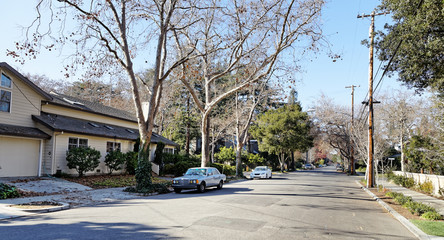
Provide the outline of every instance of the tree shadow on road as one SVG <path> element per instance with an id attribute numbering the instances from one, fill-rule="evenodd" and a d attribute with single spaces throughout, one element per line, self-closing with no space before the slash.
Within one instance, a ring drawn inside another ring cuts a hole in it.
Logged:
<path id="1" fill-rule="evenodd" d="M 158 232 L 163 229 L 141 224 L 136 224 L 125 222 L 114 222 L 110 223 L 85 221 L 64 224 L 58 223 L 54 223 L 54 219 L 47 217 L 40 219 L 33 217 L 31 218 L 37 221 L 41 220 L 46 222 L 43 223 L 32 224 L 32 220 L 28 218 L 15 219 L 14 221 L 4 221 L 0 222 L 0 231 L 2 234 L 2 239 L 14 240 L 15 239 L 23 240 L 56 239 L 72 240 L 85 239 L 179 239 L 163 233 Z M 9 223 L 14 223 L 14 225 L 8 224 Z M 83 219 L 87 218 L 86 215 Z"/>

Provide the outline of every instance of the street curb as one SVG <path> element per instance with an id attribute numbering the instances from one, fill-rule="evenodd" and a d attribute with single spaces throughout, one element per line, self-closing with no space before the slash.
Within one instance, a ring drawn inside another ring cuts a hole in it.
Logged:
<path id="1" fill-rule="evenodd" d="M 70 209 L 70 205 L 68 203 L 58 202 L 63 205 L 59 206 L 58 206 L 41 209 L 24 209 L 16 208 L 14 209 L 21 211 L 26 212 L 29 214 L 21 215 L 14 215 L 0 218 L 0 221 L 5 220 L 7 220 L 31 216 L 43 213 L 53 212 Z M 6 207 L 10 207 L 13 205 L 9 205 Z"/>
<path id="2" fill-rule="evenodd" d="M 43 213 L 59 211 L 68 209 L 70 208 L 69 204 L 61 202 L 57 202 L 62 205 L 61 206 L 57 206 L 45 208 L 39 209 L 25 209 L 15 208 L 22 211 L 34 213 Z M 8 206 L 10 207 L 14 206 L 12 205 Z"/>
<path id="3" fill-rule="evenodd" d="M 405 227 L 414 235 L 419 239 L 424 240 L 433 240 L 444 239 L 444 238 L 436 236 L 429 235 L 425 233 L 408 220 L 403 216 L 398 213 L 392 208 L 388 205 L 385 202 L 375 195 L 365 187 L 360 184 L 358 180 L 354 181 L 368 194 L 374 199 L 384 208 Z"/>

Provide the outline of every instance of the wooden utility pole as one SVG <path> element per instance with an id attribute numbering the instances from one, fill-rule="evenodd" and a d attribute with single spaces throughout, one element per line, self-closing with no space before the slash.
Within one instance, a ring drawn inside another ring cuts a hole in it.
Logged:
<path id="1" fill-rule="evenodd" d="M 356 86 L 357 85 L 350 85 L 352 86 L 347 86 L 344 88 L 351 88 L 351 93 L 352 99 L 351 104 L 351 118 L 350 135 L 349 139 L 350 149 L 350 170 L 349 168 L 350 174 L 354 175 L 355 173 L 354 153 L 354 149 L 353 144 L 351 140 L 353 130 L 354 118 L 354 88 L 356 87 L 360 87 L 360 85 Z"/>
<path id="2" fill-rule="evenodd" d="M 377 13 L 376 14 L 374 10 L 371 14 L 367 15 L 363 14 L 364 15 L 358 15 L 357 18 L 362 18 L 371 17 L 371 22 L 369 34 L 370 35 L 369 68 L 369 88 L 368 92 L 369 96 L 368 105 L 369 112 L 368 123 L 368 129 L 369 127 L 368 134 L 368 169 L 367 188 L 371 188 L 374 187 L 375 180 L 374 176 L 373 155 L 374 151 L 373 136 L 373 60 L 374 38 L 374 16 L 384 15 L 388 13 Z"/>

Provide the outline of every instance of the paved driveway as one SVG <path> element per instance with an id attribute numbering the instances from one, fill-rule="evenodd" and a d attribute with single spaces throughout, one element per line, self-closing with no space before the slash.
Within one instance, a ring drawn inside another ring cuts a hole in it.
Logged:
<path id="1" fill-rule="evenodd" d="M 181 194 L 172 194 L 158 195 L 143 199 L 124 200 L 95 206 L 78 208 L 0 222 L 0 232 L 9 239 L 157 239 L 161 238 L 182 239 L 414 239 L 411 234 L 356 185 L 354 177 L 348 177 L 331 169 L 324 168 L 318 171 L 311 171 L 286 174 L 277 174 L 271 179 L 244 181 L 225 185 L 222 190 L 211 189 L 202 194 L 192 191 L 186 191 Z"/>

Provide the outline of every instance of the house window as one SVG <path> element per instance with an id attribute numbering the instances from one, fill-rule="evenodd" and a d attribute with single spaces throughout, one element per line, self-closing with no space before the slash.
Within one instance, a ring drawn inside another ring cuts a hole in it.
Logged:
<path id="1" fill-rule="evenodd" d="M 74 138 L 69 138 L 68 149 L 69 150 L 73 148 L 82 147 L 88 147 L 88 139 Z"/>
<path id="2" fill-rule="evenodd" d="M 107 142 L 107 146 L 106 150 L 107 154 L 109 152 L 118 150 L 121 151 L 121 143 L 115 142 Z"/>
<path id="3" fill-rule="evenodd" d="M 11 110 L 11 91 L 5 90 L 6 89 L 1 89 L 0 92 L 0 112 L 10 112 Z M 0 87 L 2 88 L 6 88 L 11 89 L 12 87 L 12 80 L 7 76 L 3 73 L 1 73 L 1 80 Z"/>
<path id="4" fill-rule="evenodd" d="M 11 108 L 11 93 L 10 91 L 0 90 L 0 112 L 10 112 Z"/>
<path id="5" fill-rule="evenodd" d="M 12 82 L 10 78 L 3 73 L 1 75 L 1 84 L 0 86 L 3 87 L 8 88 L 12 88 Z"/>
<path id="6" fill-rule="evenodd" d="M 172 154 L 174 153 L 174 149 L 170 148 L 164 148 L 163 151 L 163 153 L 167 153 Z"/>

